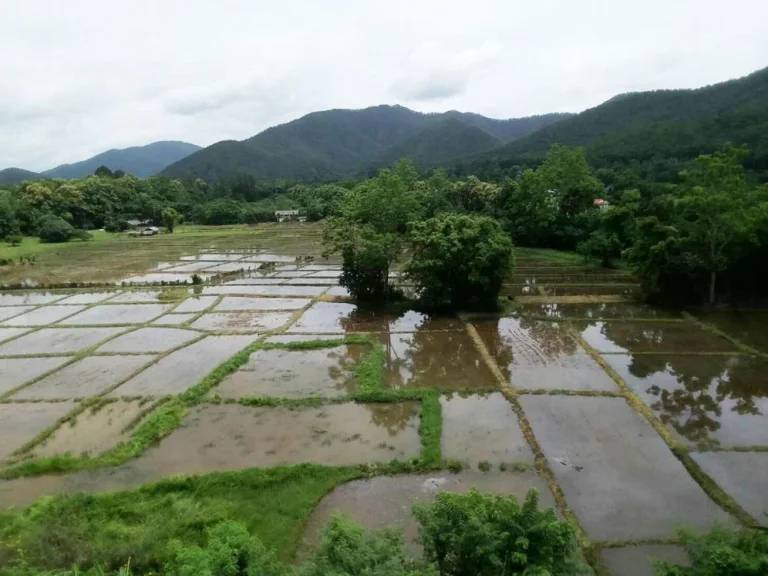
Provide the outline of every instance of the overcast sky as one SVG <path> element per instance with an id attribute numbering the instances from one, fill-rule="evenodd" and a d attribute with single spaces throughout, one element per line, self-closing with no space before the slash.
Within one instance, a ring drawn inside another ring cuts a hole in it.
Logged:
<path id="1" fill-rule="evenodd" d="M 222 139 L 242 139 L 312 111 L 333 108 L 359 108 L 383 103 L 400 104 L 420 111 L 462 110 L 503 119 L 557 111 L 577 112 L 596 105 L 618 93 L 661 88 L 697 87 L 744 75 L 768 65 L 768 0 L 512 0 L 0 0 L 0 165 L 39 170 L 82 159 L 105 150 L 165 140 L 183 140 L 206 146 Z"/>

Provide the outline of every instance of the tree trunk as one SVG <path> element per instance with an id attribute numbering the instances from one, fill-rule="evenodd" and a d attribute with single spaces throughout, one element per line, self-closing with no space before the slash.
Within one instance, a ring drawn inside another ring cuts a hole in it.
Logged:
<path id="1" fill-rule="evenodd" d="M 711 270 L 710 276 L 709 299 L 709 305 L 714 307 L 715 302 L 715 298 L 716 276 L 716 272 Z"/>

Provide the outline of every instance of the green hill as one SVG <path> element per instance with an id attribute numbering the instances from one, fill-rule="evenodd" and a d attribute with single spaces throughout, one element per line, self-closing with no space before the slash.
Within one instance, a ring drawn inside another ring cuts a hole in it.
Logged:
<path id="1" fill-rule="evenodd" d="M 377 168 L 389 166 L 401 158 L 410 158 L 419 168 L 430 168 L 472 154 L 492 149 L 501 145 L 503 141 L 478 127 L 467 124 L 458 119 L 449 117 L 437 124 L 423 130 L 399 144 L 390 147 L 381 153 L 372 160 L 370 167 Z"/>
<path id="2" fill-rule="evenodd" d="M 177 177 L 193 174 L 208 180 L 235 173 L 249 174 L 264 180 L 285 179 L 292 181 L 322 181 L 356 174 L 366 169 L 379 158 L 387 156 L 389 149 L 403 145 L 422 131 L 433 128 L 450 119 L 487 132 L 489 137 L 505 142 L 561 119 L 566 115 L 556 114 L 522 119 L 494 120 L 474 114 L 465 114 L 453 111 L 443 114 L 424 114 L 399 106 L 382 105 L 359 110 L 331 110 L 312 113 L 291 122 L 270 128 L 251 138 L 240 142 L 231 141 L 218 143 L 201 150 L 168 167 L 162 175 Z M 462 144 L 441 146 L 441 151 L 460 147 L 462 155 L 476 153 L 487 149 L 488 138 L 477 138 L 475 131 L 472 141 L 482 144 L 477 148 Z M 421 151 L 424 164 L 433 165 L 453 156 L 437 150 L 434 158 L 427 148 Z M 455 137 L 461 137 L 467 133 L 454 129 Z"/>
<path id="3" fill-rule="evenodd" d="M 198 145 L 177 141 L 161 141 L 142 146 L 138 146 L 121 149 L 113 149 L 76 163 L 61 165 L 55 168 L 42 172 L 43 177 L 68 179 L 77 178 L 82 178 L 92 174 L 100 166 L 104 165 L 114 171 L 119 169 L 138 177 L 146 177 L 157 174 L 169 165 L 200 149 Z"/>
<path id="4" fill-rule="evenodd" d="M 768 67 L 742 78 L 692 90 L 663 90 L 619 95 L 596 107 L 541 129 L 504 146 L 465 162 L 465 170 L 483 172 L 494 166 L 503 168 L 540 159 L 553 143 L 585 147 L 590 161 L 598 166 L 618 163 L 685 160 L 713 151 L 727 141 L 737 144 L 747 144 L 754 153 L 752 161 L 752 168 L 768 169 Z"/>
<path id="5" fill-rule="evenodd" d="M 37 173 L 22 169 L 12 167 L 0 170 L 0 185 L 11 185 L 18 184 L 26 180 L 33 179 L 37 179 L 41 177 L 41 175 Z"/>

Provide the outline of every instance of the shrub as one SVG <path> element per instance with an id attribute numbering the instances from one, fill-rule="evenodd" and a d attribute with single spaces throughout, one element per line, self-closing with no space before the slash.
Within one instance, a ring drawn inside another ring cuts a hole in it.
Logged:
<path id="1" fill-rule="evenodd" d="M 69 241 L 75 231 L 71 224 L 59 217 L 54 216 L 50 216 L 41 223 L 39 231 L 39 236 L 42 241 L 48 243 L 57 243 Z"/>
<path id="2" fill-rule="evenodd" d="M 538 511 L 538 492 L 531 490 L 522 505 L 513 497 L 483 494 L 473 490 L 464 495 L 445 492 L 439 493 L 433 505 L 417 504 L 413 509 L 420 526 L 420 536 L 427 560 L 436 562 L 441 574 L 456 576 L 522 575 L 549 574 L 561 576 L 583 572 L 583 568 L 574 559 L 574 530 L 570 524 L 558 519 L 553 509 Z"/>
<path id="3" fill-rule="evenodd" d="M 127 220 L 120 218 L 110 218 L 105 223 L 105 230 L 108 232 L 122 232 L 127 230 L 131 227 Z"/>
<path id="4" fill-rule="evenodd" d="M 685 547 L 691 562 L 691 566 L 681 566 L 662 561 L 656 561 L 656 576 L 763 576 L 768 574 L 768 533 L 748 530 L 738 533 L 729 528 L 721 526 L 704 535 L 698 535 L 686 530 L 679 530 L 680 540 Z"/>
<path id="5" fill-rule="evenodd" d="M 513 267 L 513 244 L 496 221 L 487 217 L 449 214 L 412 224 L 409 235 L 413 253 L 412 260 L 405 266 L 405 273 L 421 290 L 422 298 L 431 306 L 470 307 L 482 307 L 495 306 L 504 279 Z"/>
<path id="6" fill-rule="evenodd" d="M 12 234 L 7 237 L 6 240 L 8 243 L 15 247 L 20 246 L 22 243 L 24 238 L 22 235 L 18 234 Z"/>

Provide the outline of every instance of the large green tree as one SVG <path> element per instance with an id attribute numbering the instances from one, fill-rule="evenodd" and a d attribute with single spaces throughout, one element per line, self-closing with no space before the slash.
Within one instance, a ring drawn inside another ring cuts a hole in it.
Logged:
<path id="1" fill-rule="evenodd" d="M 495 306 L 504 279 L 513 266 L 513 247 L 511 241 L 496 221 L 489 217 L 449 214 L 424 221 L 413 223 L 408 238 L 413 256 L 405 267 L 405 275 L 420 289 L 421 297 L 432 306 L 448 306 L 455 308 L 479 306 Z"/>

